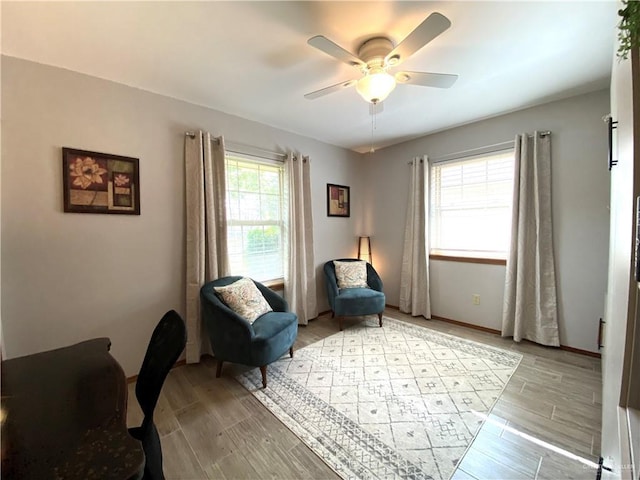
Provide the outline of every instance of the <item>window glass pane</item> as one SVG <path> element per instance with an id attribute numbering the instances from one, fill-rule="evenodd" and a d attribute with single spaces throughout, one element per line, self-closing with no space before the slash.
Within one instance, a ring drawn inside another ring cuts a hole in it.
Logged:
<path id="1" fill-rule="evenodd" d="M 258 221 L 261 219 L 260 216 L 261 206 L 260 195 L 256 193 L 241 192 L 239 195 L 240 201 L 240 220 L 251 221 Z"/>
<path id="2" fill-rule="evenodd" d="M 284 267 L 283 234 L 283 219 L 285 214 L 282 199 L 284 170 L 282 166 L 264 163 L 254 159 L 233 155 L 227 155 L 228 240 L 231 274 L 247 276 L 259 281 L 283 278 Z M 233 175 L 237 177 L 234 182 Z"/>
<path id="3" fill-rule="evenodd" d="M 432 165 L 430 175 L 430 234 L 431 250 L 460 255 L 479 253 L 484 253 L 505 255 L 509 247 L 511 220 L 511 210 L 513 186 L 513 150 L 508 150 L 462 160 Z"/>
<path id="4" fill-rule="evenodd" d="M 238 226 L 229 226 L 227 234 L 228 242 L 228 249 L 229 255 L 237 256 L 242 254 L 243 248 L 243 242 L 242 227 Z"/>
<path id="5" fill-rule="evenodd" d="M 261 192 L 271 194 L 280 195 L 280 177 L 279 172 L 275 169 L 270 169 L 264 168 L 260 176 L 261 188 Z"/>
<path id="6" fill-rule="evenodd" d="M 255 192 L 259 191 L 259 173 L 257 167 L 245 164 L 241 164 L 238 170 L 238 189 L 241 191 L 250 191 Z"/>
<path id="7" fill-rule="evenodd" d="M 226 174 L 227 190 L 238 190 L 238 170 L 237 163 L 233 162 L 227 162 L 226 167 Z"/>
<path id="8" fill-rule="evenodd" d="M 233 191 L 228 189 L 227 202 L 227 216 L 229 220 L 238 220 L 240 217 L 240 201 L 239 195 L 237 191 Z"/>
<path id="9" fill-rule="evenodd" d="M 261 195 L 261 218 L 265 220 L 279 221 L 281 212 L 281 202 L 280 195 Z"/>

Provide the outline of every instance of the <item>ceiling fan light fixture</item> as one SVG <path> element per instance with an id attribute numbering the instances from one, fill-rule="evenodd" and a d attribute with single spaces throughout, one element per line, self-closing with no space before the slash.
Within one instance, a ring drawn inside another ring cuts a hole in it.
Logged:
<path id="1" fill-rule="evenodd" d="M 335 59 L 357 68 L 364 78 L 335 84 L 304 95 L 306 99 L 315 99 L 354 85 L 361 97 L 374 106 L 386 99 L 397 83 L 408 83 L 420 86 L 442 88 L 450 88 L 458 77 L 457 75 L 422 72 L 401 72 L 392 77 L 386 70 L 396 67 L 445 31 L 452 25 L 444 15 L 434 11 L 396 45 L 387 35 L 373 36 L 360 44 L 355 55 L 322 35 L 317 35 L 309 39 L 307 43 Z"/>
<path id="2" fill-rule="evenodd" d="M 384 101 L 391 92 L 396 87 L 396 81 L 394 77 L 386 72 L 384 69 L 372 69 L 369 73 L 359 80 L 356 85 L 356 90 L 366 101 L 374 104 L 380 102 Z"/>

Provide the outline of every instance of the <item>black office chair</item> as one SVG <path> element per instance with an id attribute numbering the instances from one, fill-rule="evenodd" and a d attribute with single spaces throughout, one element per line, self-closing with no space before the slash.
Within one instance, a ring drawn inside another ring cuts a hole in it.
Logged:
<path id="1" fill-rule="evenodd" d="M 186 346 L 186 329 L 185 324 L 179 314 L 172 310 L 165 314 L 153 331 L 138 377 L 135 390 L 137 400 L 144 414 L 142 426 L 129 429 L 129 433 L 135 438 L 141 441 L 146 459 L 143 479 L 155 480 L 164 479 L 162 464 L 162 453 L 160 439 L 153 420 L 154 410 L 165 379 Z"/>

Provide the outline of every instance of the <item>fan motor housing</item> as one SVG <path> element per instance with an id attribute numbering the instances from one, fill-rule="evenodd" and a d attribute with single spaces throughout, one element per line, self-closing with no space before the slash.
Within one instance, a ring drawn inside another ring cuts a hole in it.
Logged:
<path id="1" fill-rule="evenodd" d="M 366 63 L 369 67 L 376 66 L 383 66 L 385 57 L 392 51 L 394 47 L 392 41 L 385 37 L 375 37 L 364 42 L 358 49 L 358 57 Z"/>

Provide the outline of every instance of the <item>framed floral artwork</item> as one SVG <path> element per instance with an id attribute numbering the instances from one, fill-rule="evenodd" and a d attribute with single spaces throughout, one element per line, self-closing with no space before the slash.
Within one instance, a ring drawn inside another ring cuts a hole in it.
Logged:
<path id="1" fill-rule="evenodd" d="M 121 214 L 140 215 L 139 159 L 109 154 L 74 149 L 63 147 L 62 151 L 63 163 L 63 180 L 64 212 Z"/>
<path id="2" fill-rule="evenodd" d="M 327 216 L 346 217 L 350 217 L 350 187 L 346 186 L 331 184 L 327 184 Z"/>

